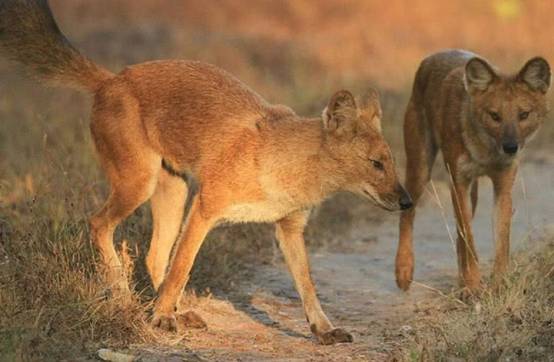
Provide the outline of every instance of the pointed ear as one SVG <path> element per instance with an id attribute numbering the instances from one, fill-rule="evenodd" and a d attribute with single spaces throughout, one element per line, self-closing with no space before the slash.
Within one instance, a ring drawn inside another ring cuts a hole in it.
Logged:
<path id="1" fill-rule="evenodd" d="M 329 131 L 342 133 L 345 131 L 350 131 L 354 130 L 357 117 L 357 108 L 355 100 L 352 94 L 346 90 L 340 90 L 332 96 L 322 114 L 322 119 L 324 128 Z"/>
<path id="2" fill-rule="evenodd" d="M 487 90 L 490 85 L 497 79 L 497 74 L 489 64 L 483 58 L 474 57 L 467 62 L 465 67 L 464 82 L 465 87 L 469 94 L 473 94 L 476 92 L 481 92 Z"/>
<path id="3" fill-rule="evenodd" d="M 361 102 L 361 106 L 360 106 L 362 115 L 364 115 L 363 119 L 367 122 L 370 127 L 376 130 L 380 133 L 382 133 L 381 123 L 382 115 L 382 110 L 380 102 L 380 96 L 378 91 L 371 87 L 364 95 Z"/>
<path id="4" fill-rule="evenodd" d="M 551 71 L 550 67 L 548 63 L 544 58 L 540 57 L 536 57 L 529 60 L 523 67 L 518 74 L 517 79 L 522 82 L 526 83 L 533 91 L 539 91 L 543 93 L 547 92 L 550 86 L 551 82 Z"/>

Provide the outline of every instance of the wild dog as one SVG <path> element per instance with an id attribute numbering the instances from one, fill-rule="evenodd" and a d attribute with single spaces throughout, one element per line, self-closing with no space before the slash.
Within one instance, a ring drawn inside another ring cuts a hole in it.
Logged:
<path id="1" fill-rule="evenodd" d="M 128 285 L 113 243 L 113 233 L 118 224 L 149 199 L 153 217 L 153 233 L 146 261 L 149 274 L 158 294 L 153 313 L 152 325 L 171 330 L 176 330 L 175 309 L 197 254 L 207 233 L 220 223 L 271 222 L 276 224 L 276 235 L 301 298 L 310 328 L 322 344 L 353 341 L 349 332 L 333 326 L 322 310 L 310 274 L 303 233 L 311 209 L 330 195 L 342 190 L 359 194 L 385 209 L 393 211 L 411 207 L 411 199 L 399 183 L 390 149 L 381 132 L 382 112 L 376 92 L 372 91 L 357 101 L 350 92 L 344 90 L 333 94 L 320 118 L 299 117 L 289 107 L 271 104 L 230 74 L 214 66 L 200 62 L 172 60 L 149 62 L 128 67 L 116 75 L 90 61 L 73 48 L 58 29 L 46 0 L 4 1 L 0 4 L 0 44 L 3 52 L 26 66 L 40 78 L 63 85 L 76 86 L 94 94 L 91 121 L 91 132 L 100 161 L 112 189 L 104 207 L 90 219 L 92 241 L 99 251 L 111 286 L 125 292 Z"/>
<path id="2" fill-rule="evenodd" d="M 543 122 L 548 111 L 547 92 L 550 86 L 551 74 L 549 65 L 545 59 L 538 57 L 530 59 L 517 74 L 503 75 L 481 57 L 466 51 L 454 50 L 437 53 L 423 60 L 416 74 L 411 97 L 405 114 L 404 133 L 407 159 L 406 178 L 406 187 L 416 204 L 430 179 L 433 165 L 438 151 L 442 151 L 444 161 L 451 177 L 451 195 L 457 222 L 457 251 L 460 282 L 466 292 L 474 291 L 480 287 L 480 274 L 471 225 L 478 199 L 478 177 L 487 175 L 492 181 L 494 188 L 494 229 L 495 257 L 493 273 L 496 282 L 508 266 L 512 205 L 511 191 L 515 179 L 521 152 Z M 400 237 L 396 260 L 396 282 L 401 289 L 407 290 L 412 282 L 414 263 L 412 236 L 415 208 L 402 212 L 400 219 Z"/>

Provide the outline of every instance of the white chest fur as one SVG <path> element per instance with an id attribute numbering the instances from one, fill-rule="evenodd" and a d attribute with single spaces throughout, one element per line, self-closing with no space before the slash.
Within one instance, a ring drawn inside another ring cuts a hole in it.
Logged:
<path id="1" fill-rule="evenodd" d="M 457 163 L 458 175 L 466 179 L 472 180 L 473 179 L 484 175 L 489 170 L 486 166 L 479 163 L 475 161 L 466 155 L 464 155 L 458 159 Z"/>
<path id="2" fill-rule="evenodd" d="M 475 160 L 467 155 L 462 155 L 457 161 L 457 165 L 458 175 L 469 180 L 472 180 L 481 176 L 489 174 L 494 170 L 502 169 L 510 166 L 519 161 L 517 158 L 509 157 L 498 157 L 493 159 L 483 160 Z"/>

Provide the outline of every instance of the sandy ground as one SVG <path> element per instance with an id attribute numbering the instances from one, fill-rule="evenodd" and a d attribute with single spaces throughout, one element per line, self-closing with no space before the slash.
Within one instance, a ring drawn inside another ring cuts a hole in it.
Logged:
<path id="1" fill-rule="evenodd" d="M 398 291 L 394 279 L 394 259 L 398 234 L 397 227 L 398 215 L 388 214 L 379 225 L 357 224 L 348 241 L 344 239 L 343 247 L 311 254 L 312 272 L 324 310 L 336 326 L 346 328 L 354 336 L 354 343 L 320 347 L 312 337 L 302 311 L 301 304 L 285 265 L 280 262 L 258 268 L 251 279 L 245 281 L 230 294 L 197 299 L 193 309 L 204 318 L 208 325 L 207 330 L 189 330 L 181 333 L 175 346 L 166 350 L 134 345 L 133 352 L 140 360 L 275 361 L 345 361 L 386 360 L 411 329 L 410 322 L 416 313 L 425 313 L 425 305 L 442 297 L 435 289 L 448 292 L 457 286 L 455 249 L 450 234 L 454 237 L 455 229 L 447 183 L 435 183 L 419 208 L 415 228 L 416 261 L 415 282 L 408 293 Z M 554 209 L 554 162 L 535 159 L 523 164 L 514 191 L 514 208 L 512 250 L 523 247 L 529 236 L 542 230 L 553 223 Z M 493 251 L 491 219 L 492 193 L 490 182 L 484 178 L 480 182 L 480 200 L 474 224 L 474 230 L 481 262 L 486 276 Z"/>

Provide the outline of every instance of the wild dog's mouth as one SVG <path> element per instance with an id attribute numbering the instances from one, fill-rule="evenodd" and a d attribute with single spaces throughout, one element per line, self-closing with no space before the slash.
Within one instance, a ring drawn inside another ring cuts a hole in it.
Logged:
<path id="1" fill-rule="evenodd" d="M 380 198 L 376 197 L 366 189 L 362 189 L 362 192 L 376 205 L 386 210 L 391 212 L 398 211 L 398 207 L 394 207 L 391 203 L 386 203 L 382 200 Z"/>

